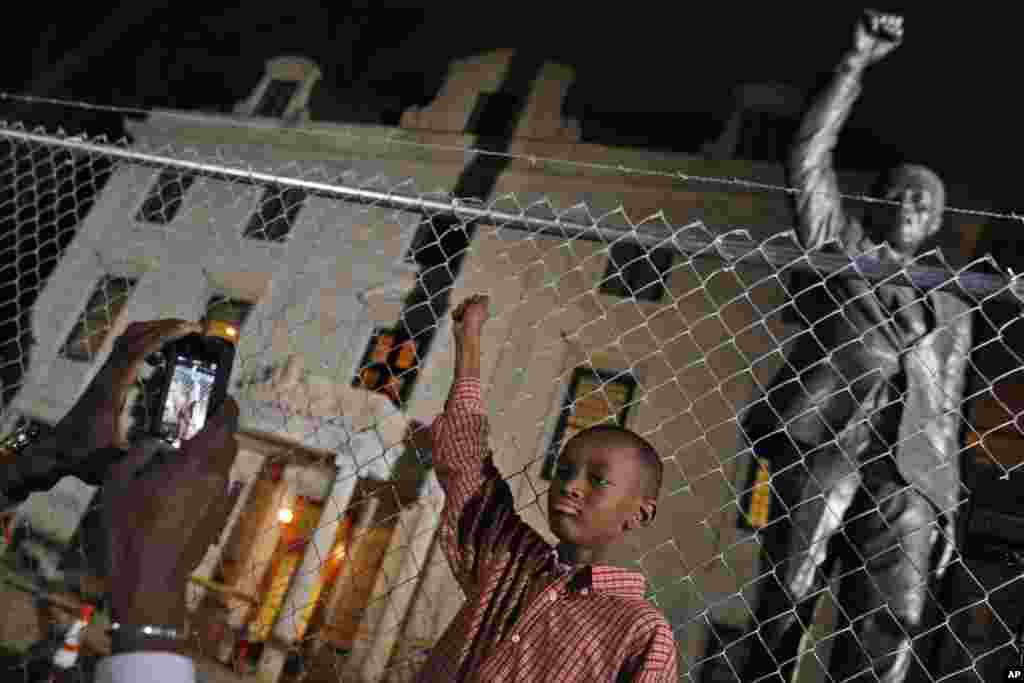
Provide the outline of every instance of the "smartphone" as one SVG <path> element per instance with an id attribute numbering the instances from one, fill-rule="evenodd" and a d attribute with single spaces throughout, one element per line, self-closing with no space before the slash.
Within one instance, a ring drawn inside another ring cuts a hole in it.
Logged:
<path id="1" fill-rule="evenodd" d="M 216 413 L 225 399 L 234 360 L 238 330 L 230 324 L 214 321 L 206 324 L 202 334 L 192 334 L 165 346 L 162 351 L 163 361 L 162 382 L 153 414 L 150 432 L 173 450 L 179 449 L 183 441 L 193 438 L 204 426 L 208 417 Z"/>

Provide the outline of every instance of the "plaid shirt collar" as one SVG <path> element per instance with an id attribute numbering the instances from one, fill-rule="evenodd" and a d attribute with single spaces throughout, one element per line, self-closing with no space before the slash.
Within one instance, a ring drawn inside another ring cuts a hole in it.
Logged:
<path id="1" fill-rule="evenodd" d="M 578 566 L 562 562 L 555 547 L 550 554 L 557 574 L 561 575 L 576 572 L 569 582 L 570 590 L 579 591 L 590 590 L 616 597 L 636 600 L 645 598 L 646 590 L 646 579 L 642 573 L 608 565 L 588 565 Z"/>

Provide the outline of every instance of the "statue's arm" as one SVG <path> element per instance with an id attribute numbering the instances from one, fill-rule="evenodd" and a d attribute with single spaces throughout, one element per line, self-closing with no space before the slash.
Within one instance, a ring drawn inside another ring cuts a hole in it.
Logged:
<path id="1" fill-rule="evenodd" d="M 828 86 L 818 94 L 805 114 L 791 149 L 787 167 L 789 184 L 795 189 L 796 230 L 804 247 L 808 249 L 819 248 L 830 241 L 837 240 L 851 248 L 852 225 L 843 208 L 833 161 L 833 155 L 839 135 L 861 90 L 861 81 L 865 69 L 893 50 L 902 38 L 902 19 L 893 15 L 884 15 L 869 11 L 857 27 L 854 48 L 844 56 Z"/>

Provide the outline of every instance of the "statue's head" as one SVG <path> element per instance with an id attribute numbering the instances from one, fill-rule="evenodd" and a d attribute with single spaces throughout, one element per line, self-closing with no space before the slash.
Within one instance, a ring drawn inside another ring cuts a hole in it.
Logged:
<path id="1" fill-rule="evenodd" d="M 932 170 L 920 165 L 902 164 L 882 176 L 879 191 L 880 197 L 899 205 L 877 204 L 872 221 L 881 238 L 887 240 L 894 249 L 906 254 L 914 254 L 925 240 L 937 233 L 941 226 L 945 202 L 945 190 L 943 182 Z"/>

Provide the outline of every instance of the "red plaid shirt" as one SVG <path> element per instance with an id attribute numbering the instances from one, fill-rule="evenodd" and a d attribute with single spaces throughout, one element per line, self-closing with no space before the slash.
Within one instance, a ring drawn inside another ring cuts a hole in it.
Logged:
<path id="1" fill-rule="evenodd" d="M 559 563 L 554 548 L 516 514 L 511 490 L 494 465 L 488 447 L 489 424 L 480 397 L 480 382 L 462 379 L 454 384 L 443 414 L 433 423 L 434 465 L 446 495 L 440 530 L 442 547 L 467 600 L 434 649 L 419 676 L 421 682 L 553 683 L 588 682 L 621 682 L 664 683 L 678 681 L 673 632 L 661 612 L 645 599 L 646 580 L 642 574 L 609 566 L 567 567 Z"/>

